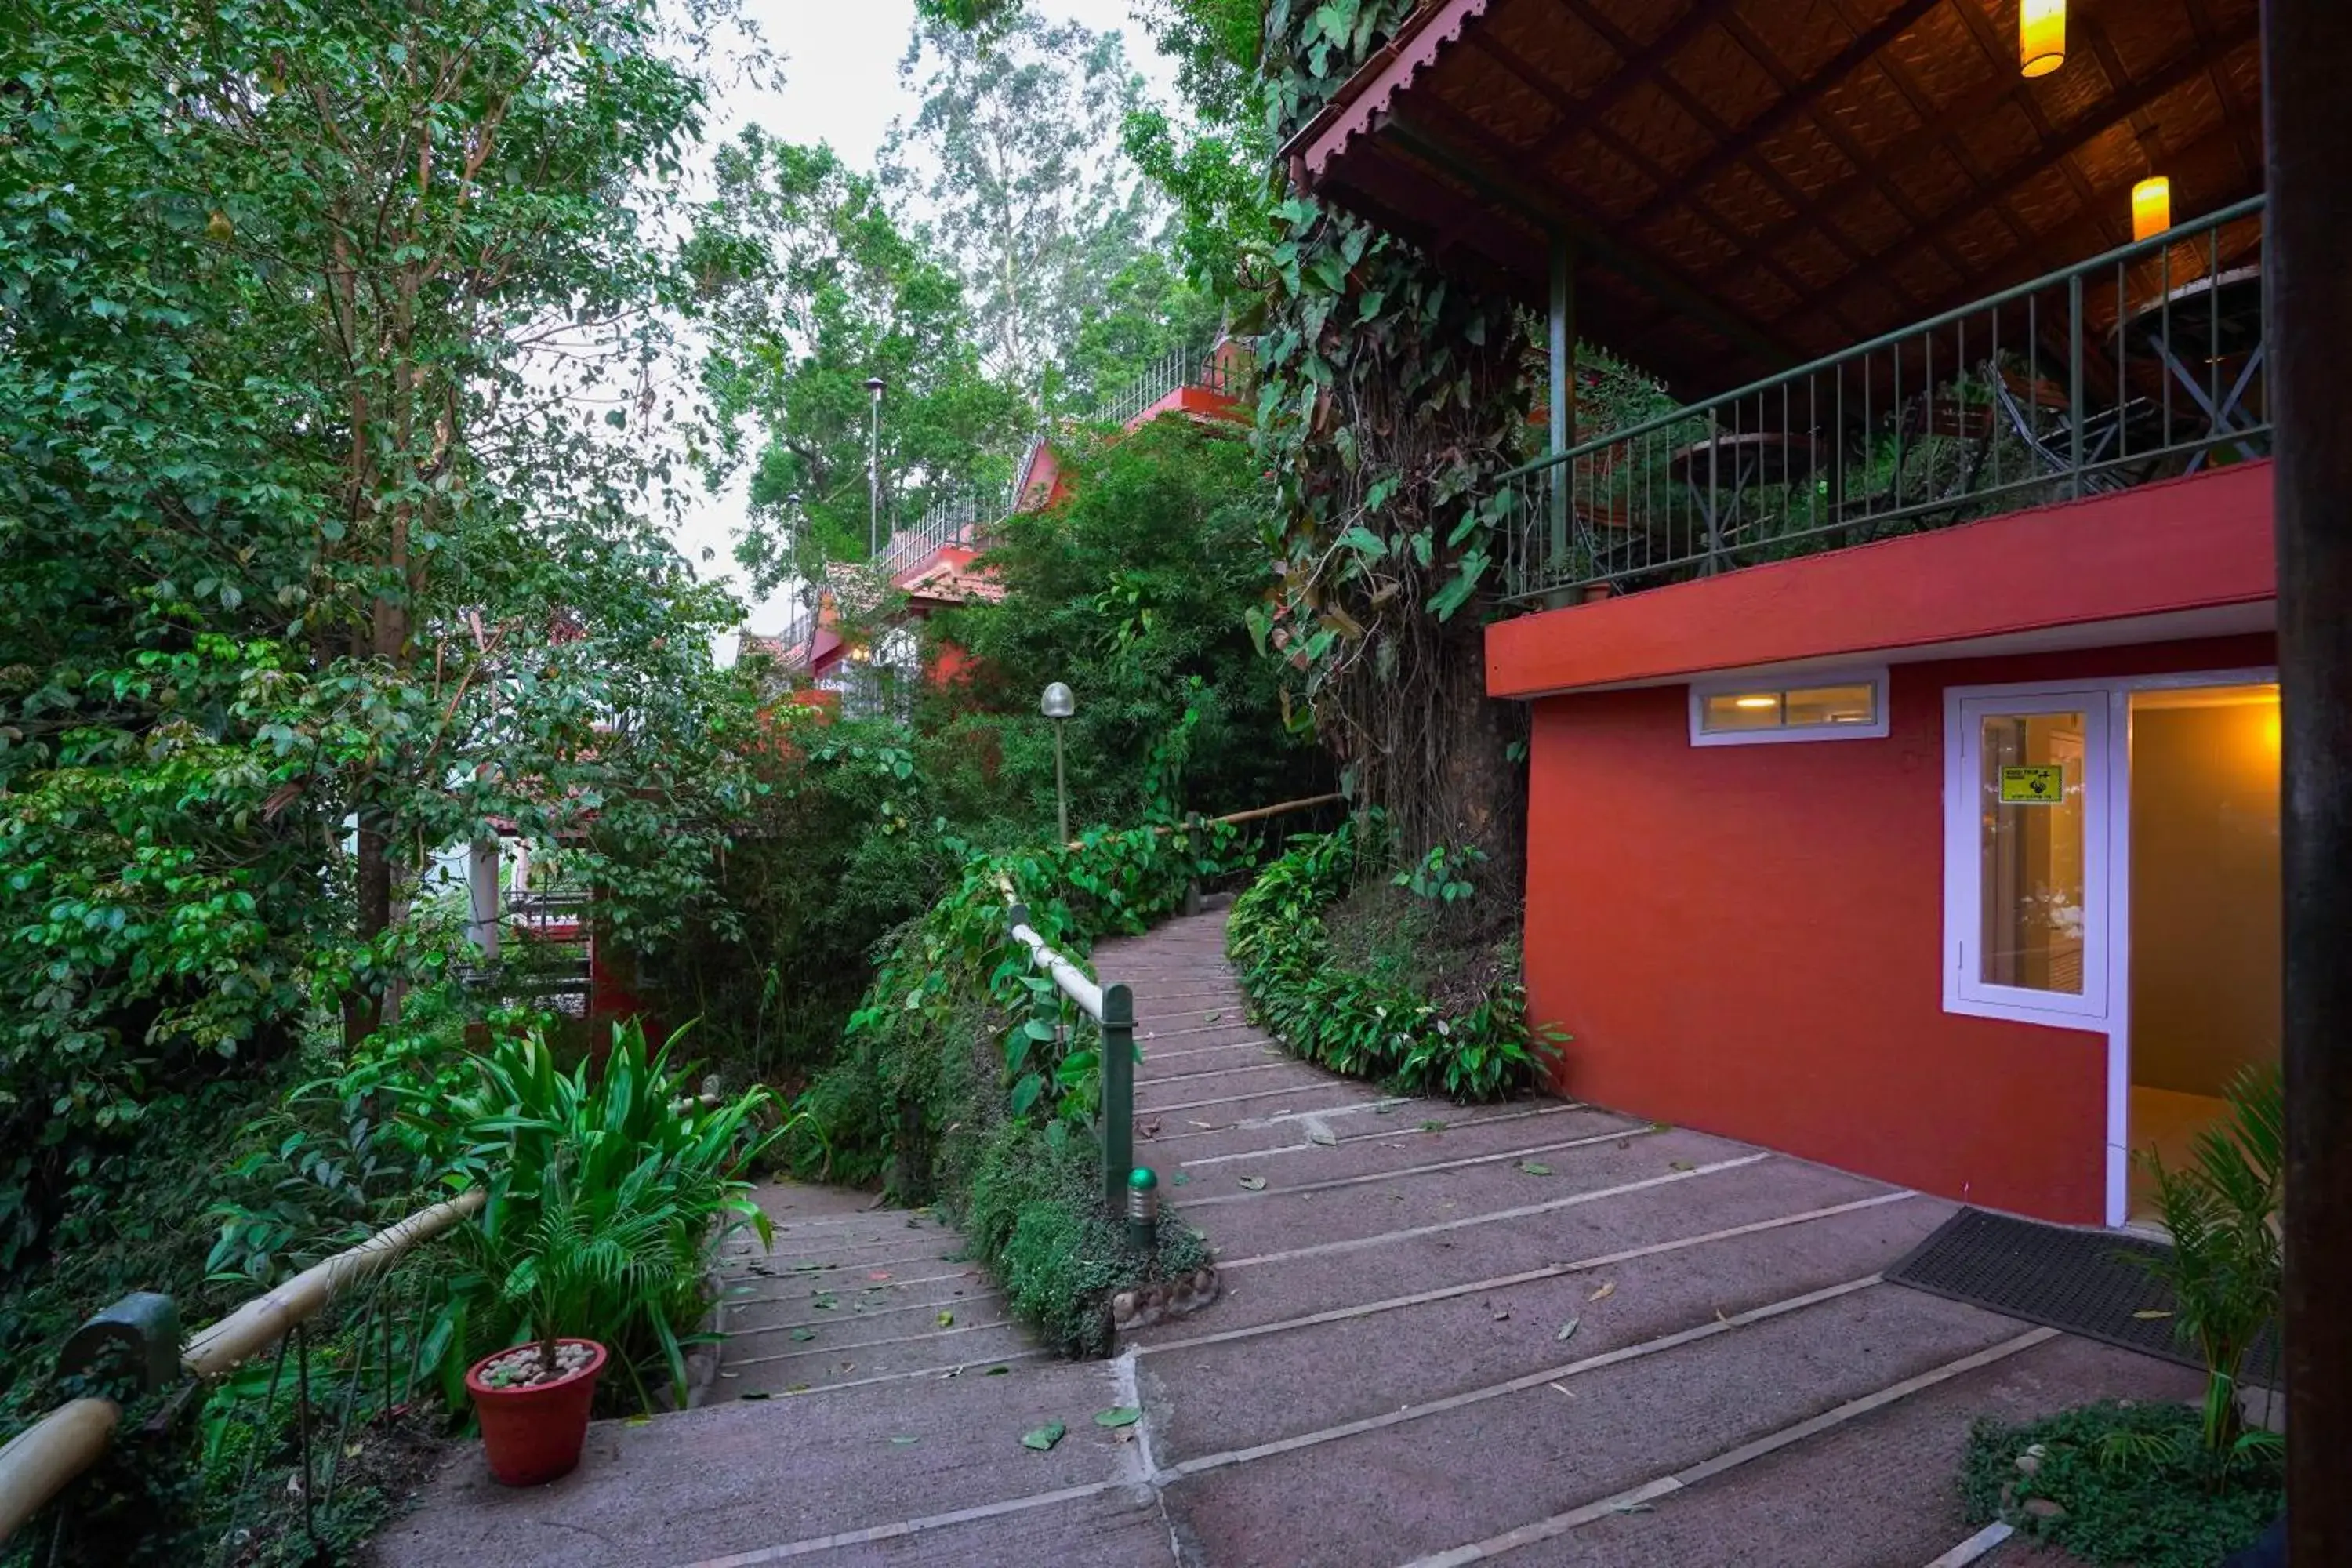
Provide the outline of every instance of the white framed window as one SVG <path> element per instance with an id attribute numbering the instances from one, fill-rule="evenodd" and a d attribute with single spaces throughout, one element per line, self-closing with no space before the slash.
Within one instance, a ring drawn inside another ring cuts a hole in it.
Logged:
<path id="1" fill-rule="evenodd" d="M 1975 694 L 1947 693 L 1945 1006 L 1948 1011 L 2021 1021 L 2073 1024 L 2108 1014 L 2111 848 L 2115 830 L 2110 738 L 2115 697 L 2101 686 L 2076 690 L 2032 689 Z"/>
<path id="2" fill-rule="evenodd" d="M 1697 746 L 1882 738 L 1888 734 L 1887 672 L 1885 667 L 1769 678 L 1730 679 L 1693 683 L 1689 689 L 1691 743 Z"/>

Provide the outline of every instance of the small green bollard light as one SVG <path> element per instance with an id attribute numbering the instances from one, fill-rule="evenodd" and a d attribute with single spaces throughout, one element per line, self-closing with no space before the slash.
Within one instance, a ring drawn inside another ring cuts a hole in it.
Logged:
<path id="1" fill-rule="evenodd" d="M 1132 1170 L 1128 1182 L 1127 1234 L 1129 1245 L 1134 1250 L 1147 1254 L 1154 1251 L 1159 1211 L 1159 1184 L 1155 1173 L 1147 1167 L 1137 1167 Z"/>

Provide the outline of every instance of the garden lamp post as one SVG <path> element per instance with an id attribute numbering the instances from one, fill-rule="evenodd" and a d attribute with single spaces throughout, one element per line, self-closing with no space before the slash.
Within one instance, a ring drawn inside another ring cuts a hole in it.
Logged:
<path id="1" fill-rule="evenodd" d="M 878 523 L 880 489 L 878 458 L 878 430 L 882 399 L 887 383 L 879 375 L 867 378 L 865 384 L 870 397 L 869 427 L 869 560 L 878 555 L 880 532 Z"/>
<path id="2" fill-rule="evenodd" d="M 1075 711 L 1074 694 L 1066 683 L 1055 680 L 1045 688 L 1041 699 L 1040 710 L 1054 725 L 1057 805 L 1058 843 L 1066 845 L 1069 840 L 1068 815 L 1064 758 L 1063 726 Z"/>

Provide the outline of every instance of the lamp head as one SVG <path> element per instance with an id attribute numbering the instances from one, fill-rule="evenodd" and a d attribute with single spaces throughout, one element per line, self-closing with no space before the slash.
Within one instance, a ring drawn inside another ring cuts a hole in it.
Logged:
<path id="1" fill-rule="evenodd" d="M 1045 717 L 1055 720 L 1066 720 L 1075 713 L 1075 699 L 1071 689 L 1064 682 L 1055 681 L 1045 688 L 1041 699 L 1040 710 Z"/>

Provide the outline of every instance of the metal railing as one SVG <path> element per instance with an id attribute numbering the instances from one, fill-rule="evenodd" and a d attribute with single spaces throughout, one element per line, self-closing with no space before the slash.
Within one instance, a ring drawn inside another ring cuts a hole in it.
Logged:
<path id="1" fill-rule="evenodd" d="M 1034 966 L 1045 970 L 1056 986 L 1099 1030 L 1101 1161 L 1107 1213 L 1120 1214 L 1132 1168 L 1135 1056 L 1132 989 L 1123 984 L 1098 984 L 1076 963 L 1054 951 L 1030 925 L 1027 907 L 1012 901 L 1007 910 L 1010 934 L 1026 948 Z"/>
<path id="2" fill-rule="evenodd" d="M 1490 486 L 1507 595 L 1520 598 L 1639 589 L 2106 492 L 2268 454 L 2270 428 L 2263 377 L 2267 329 L 2260 259 L 2265 202 L 2259 196 L 1799 368 L 1694 405 L 1646 412 L 1557 455 L 1508 472 Z"/>
<path id="3" fill-rule="evenodd" d="M 176 1309 L 168 1297 L 141 1292 L 109 1308 L 69 1339 L 60 1358 L 61 1378 L 107 1374 L 113 1386 L 163 1396 L 152 1425 L 160 1430 L 194 1405 L 205 1431 L 205 1463 L 241 1474 L 237 1489 L 194 1522 L 221 1531 L 204 1562 L 242 1561 L 253 1544 L 251 1520 L 277 1499 L 291 1498 L 310 1546 L 323 1550 L 322 1522 L 347 1472 L 354 1425 L 390 1416 L 404 1405 L 430 1364 L 422 1321 L 428 1281 L 417 1280 L 406 1314 L 393 1300 L 401 1263 L 481 1208 L 486 1196 L 478 1188 L 424 1209 L 304 1270 L 180 1343 Z M 86 1395 L 68 1400 L 0 1448 L 0 1543 L 8 1542 L 105 1455 L 121 1422 L 123 1408 L 111 1395 Z M 327 1335 L 311 1332 L 320 1315 L 364 1286 L 364 1292 Z M 48 1510 L 51 1556 L 65 1543 L 76 1522 L 63 1509 Z"/>
<path id="4" fill-rule="evenodd" d="M 1162 353 L 1123 388 L 1098 400 L 1091 416 L 1094 422 L 1123 426 L 1164 399 L 1187 387 L 1198 387 L 1226 395 L 1238 390 L 1239 372 L 1223 353 L 1223 339 L 1205 345 L 1179 343 Z"/>
<path id="5" fill-rule="evenodd" d="M 879 563 L 884 574 L 893 576 L 948 545 L 976 545 L 982 530 L 1003 515 L 1000 507 L 975 495 L 961 495 L 937 502 L 911 527 L 894 533 L 885 545 Z"/>

